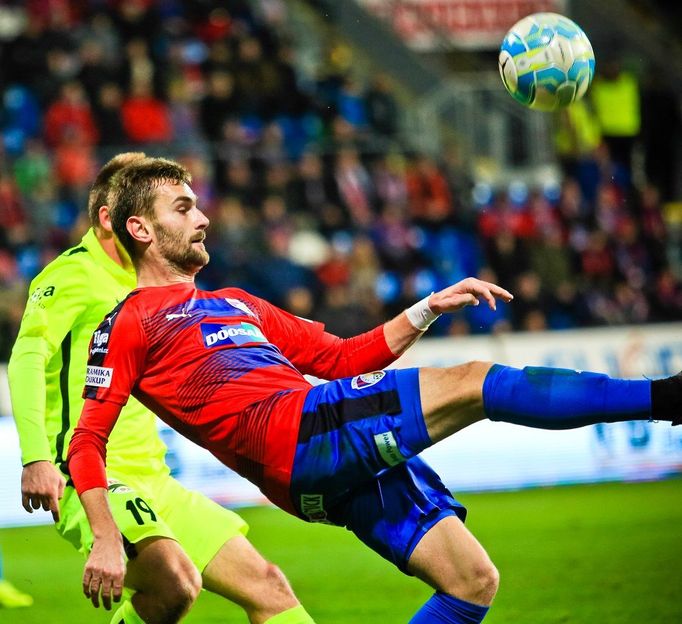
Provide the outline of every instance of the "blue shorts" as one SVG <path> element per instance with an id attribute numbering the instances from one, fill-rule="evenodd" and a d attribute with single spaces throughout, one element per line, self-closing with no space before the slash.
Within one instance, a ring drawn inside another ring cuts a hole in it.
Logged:
<path id="1" fill-rule="evenodd" d="M 416 455 L 431 444 L 421 410 L 417 369 L 380 371 L 321 384 L 310 391 L 304 404 L 293 467 L 290 492 L 298 514 L 306 520 L 345 526 L 375 551 L 404 571 L 412 551 L 426 532 L 445 516 L 455 515 L 464 520 L 467 511 L 450 493 L 433 470 Z"/>

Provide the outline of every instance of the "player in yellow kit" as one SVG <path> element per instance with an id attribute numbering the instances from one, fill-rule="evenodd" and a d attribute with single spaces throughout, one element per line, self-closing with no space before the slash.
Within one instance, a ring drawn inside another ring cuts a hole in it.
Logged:
<path id="1" fill-rule="evenodd" d="M 155 416 L 135 400 L 130 400 L 112 434 L 106 458 L 111 510 L 124 540 L 128 559 L 125 583 L 133 595 L 116 610 L 111 624 L 176 622 L 188 611 L 202 586 L 243 606 L 253 624 L 307 624 L 313 621 L 299 603 L 281 572 L 259 555 L 244 536 L 248 527 L 242 519 L 200 494 L 187 490 L 170 476 L 164 458 L 166 449 L 157 433 Z M 106 314 L 136 286 L 136 275 L 128 257 L 111 232 L 106 197 L 112 175 L 144 154 L 119 154 L 101 169 L 90 194 L 88 210 L 93 226 L 78 244 L 55 259 L 31 282 L 29 298 L 8 367 L 12 406 L 22 450 L 22 504 L 27 511 L 42 509 L 52 512 L 58 532 L 82 552 L 88 553 L 94 541 L 87 518 L 65 471 L 66 450 L 83 404 L 82 393 L 90 338 Z M 197 531 L 195 518 L 201 518 L 201 531 Z"/>

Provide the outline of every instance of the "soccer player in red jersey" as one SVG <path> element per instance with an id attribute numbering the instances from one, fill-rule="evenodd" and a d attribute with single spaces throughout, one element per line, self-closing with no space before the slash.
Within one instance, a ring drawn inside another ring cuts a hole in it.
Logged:
<path id="1" fill-rule="evenodd" d="M 126 549 L 126 598 L 112 614 L 111 624 L 137 624 L 175 620 L 190 609 L 202 587 L 240 605 L 252 624 L 313 624 L 313 620 L 298 601 L 283 574 L 256 551 L 247 538 L 248 526 L 238 515 L 197 492 L 186 489 L 170 475 L 164 460 L 167 449 L 158 436 L 155 415 L 136 401 L 129 401 L 107 446 L 108 503 Z M 69 439 L 81 413 L 83 387 L 92 335 L 103 317 L 137 285 L 133 265 L 112 232 L 107 203 L 111 178 L 123 167 L 146 156 L 142 153 L 120 153 L 103 166 L 90 191 L 87 210 L 92 227 L 78 244 L 57 257 L 32 281 L 29 298 L 8 366 L 12 408 L 22 452 L 21 494 L 25 510 L 51 510 L 57 532 L 85 555 L 90 549 L 93 534 L 74 487 L 63 476 Z M 2 563 L 0 555 L 0 607 L 27 606 L 33 600 L 2 579 Z M 201 531 L 197 531 L 197 517 L 201 518 Z M 110 603 L 103 601 L 103 609 L 111 609 Z M 91 596 L 97 607 L 99 595 Z"/>
<path id="2" fill-rule="evenodd" d="M 551 429 L 572 428 L 592 423 L 655 418 L 661 420 L 679 418 L 682 397 L 680 376 L 654 382 L 613 379 L 600 374 L 537 367 L 518 369 L 480 361 L 447 368 L 382 370 L 418 339 L 438 315 L 483 301 L 494 309 L 497 299 L 510 302 L 512 294 L 493 284 L 470 278 L 431 295 L 373 331 L 345 340 L 326 333 L 321 324 L 297 318 L 242 290 L 230 288 L 209 292 L 197 289 L 193 277 L 209 260 L 203 243 L 208 220 L 199 209 L 186 170 L 170 160 L 151 159 L 128 166 L 113 179 L 110 205 L 113 229 L 137 266 L 138 288 L 108 315 L 93 336 L 85 390 L 85 407 L 69 448 L 69 470 L 97 537 L 83 575 L 86 591 L 114 596 L 125 570 L 120 539 L 107 508 L 104 463 L 107 436 L 131 393 L 173 427 L 260 487 L 273 502 L 300 518 L 344 526 L 403 571 L 417 576 L 437 591 L 412 618 L 412 624 L 435 623 L 476 624 L 484 619 L 498 586 L 498 573 L 480 544 L 463 525 L 466 511 L 418 455 L 421 450 L 483 418 Z M 302 375 L 332 380 L 314 387 Z"/>

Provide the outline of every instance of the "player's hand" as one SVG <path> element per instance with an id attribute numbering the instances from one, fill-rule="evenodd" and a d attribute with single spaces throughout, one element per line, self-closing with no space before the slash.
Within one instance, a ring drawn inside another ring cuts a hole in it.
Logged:
<path id="1" fill-rule="evenodd" d="M 122 542 L 119 534 L 110 538 L 96 539 L 85 566 L 83 577 L 83 589 L 85 596 L 91 600 L 94 607 L 99 607 L 100 601 L 100 594 L 102 604 L 106 610 L 111 610 L 112 602 L 120 602 L 126 568 Z"/>
<path id="2" fill-rule="evenodd" d="M 492 310 L 496 310 L 496 303 L 498 299 L 508 303 L 513 299 L 513 295 L 506 290 L 492 283 L 470 277 L 431 295 L 428 300 L 429 308 L 436 314 L 455 312 L 469 305 L 478 305 L 480 301 L 485 301 Z"/>
<path id="3" fill-rule="evenodd" d="M 44 460 L 30 463 L 23 467 L 21 479 L 22 507 L 30 513 L 41 508 L 46 511 L 51 511 L 54 521 L 59 521 L 59 501 L 62 497 L 65 485 L 65 479 L 56 467 L 49 461 Z"/>

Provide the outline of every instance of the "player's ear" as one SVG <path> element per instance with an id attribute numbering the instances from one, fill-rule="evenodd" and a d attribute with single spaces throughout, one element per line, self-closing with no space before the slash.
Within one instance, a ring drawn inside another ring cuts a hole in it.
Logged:
<path id="1" fill-rule="evenodd" d="M 101 229 L 109 233 L 113 233 L 113 229 L 111 221 L 111 217 L 108 206 L 104 205 L 99 207 L 98 214 L 99 221 Z"/>
<path id="2" fill-rule="evenodd" d="M 145 217 L 134 215 L 129 217 L 126 223 L 126 228 L 131 237 L 136 241 L 143 243 L 150 243 L 152 240 L 152 232 Z"/>

